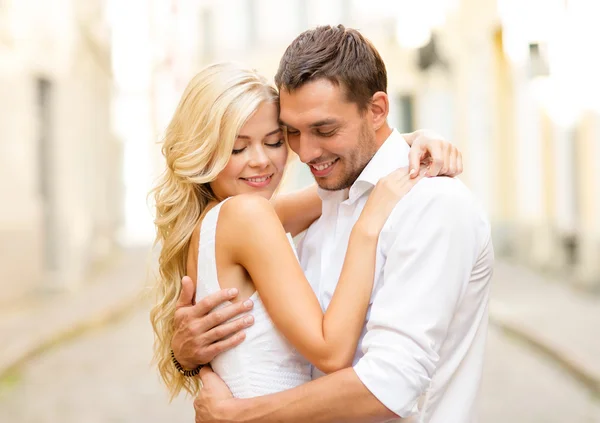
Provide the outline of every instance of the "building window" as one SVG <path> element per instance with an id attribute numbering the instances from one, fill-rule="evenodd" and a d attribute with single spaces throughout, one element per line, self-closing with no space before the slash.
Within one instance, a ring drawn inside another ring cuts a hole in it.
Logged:
<path id="1" fill-rule="evenodd" d="M 307 0 L 297 0 L 297 18 L 298 32 L 303 32 L 308 29 L 309 21 Z"/>
<path id="2" fill-rule="evenodd" d="M 200 17 L 200 31 L 201 35 L 200 46 L 200 56 L 202 61 L 206 62 L 212 60 L 214 53 L 214 44 L 213 37 L 215 33 L 213 25 L 214 19 L 213 12 L 210 8 L 205 8 L 201 10 Z"/>
<path id="3" fill-rule="evenodd" d="M 529 43 L 529 63 L 530 77 L 532 78 L 549 76 L 549 66 L 547 58 L 547 54 L 545 46 L 538 43 Z"/>
<path id="4" fill-rule="evenodd" d="M 259 15 L 258 17 L 257 0 L 246 0 L 246 5 L 247 11 L 246 15 L 247 21 L 247 34 L 246 41 L 247 47 L 251 48 L 255 46 L 258 40 L 258 27 L 259 23 L 258 21 Z"/>
<path id="5" fill-rule="evenodd" d="M 347 26 L 351 26 L 352 22 L 352 0 L 340 0 L 340 22 L 345 25 Z"/>
<path id="6" fill-rule="evenodd" d="M 43 212 L 44 247 L 45 267 L 46 271 L 54 271 L 58 269 L 58 249 L 56 245 L 57 237 L 57 216 L 53 182 L 55 181 L 52 155 L 54 151 L 52 133 L 53 127 L 52 123 L 53 107 L 53 85 L 50 80 L 43 78 L 36 79 L 37 126 L 38 152 L 38 183 Z"/>
<path id="7" fill-rule="evenodd" d="M 414 99 L 413 95 L 405 94 L 400 94 L 398 98 L 398 128 L 399 132 L 404 133 L 409 133 L 414 131 Z"/>

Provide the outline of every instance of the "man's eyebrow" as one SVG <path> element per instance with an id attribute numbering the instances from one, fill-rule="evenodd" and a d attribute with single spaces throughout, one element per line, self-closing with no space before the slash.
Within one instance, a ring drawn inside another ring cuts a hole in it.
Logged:
<path id="1" fill-rule="evenodd" d="M 310 127 L 312 128 L 329 125 L 338 123 L 338 121 L 336 119 L 330 118 L 328 119 L 321 120 L 311 124 Z"/>
<path id="2" fill-rule="evenodd" d="M 279 132 L 281 132 L 281 128 L 277 128 L 266 134 L 264 137 L 265 138 L 275 134 Z M 237 138 L 242 139 L 248 139 L 249 141 L 250 137 L 248 136 L 239 134 Z"/>
<path id="3" fill-rule="evenodd" d="M 283 120 L 279 119 L 278 122 L 279 120 L 279 124 L 283 129 L 283 127 L 288 128 L 295 130 L 296 129 L 292 126 L 284 122 Z"/>
<path id="4" fill-rule="evenodd" d="M 314 128 L 329 125 L 338 123 L 337 119 L 332 118 L 328 118 L 330 119 L 326 119 L 315 122 L 310 125 L 308 125 L 312 128 Z M 286 127 L 293 128 L 292 126 L 279 119 L 279 124 Z"/>

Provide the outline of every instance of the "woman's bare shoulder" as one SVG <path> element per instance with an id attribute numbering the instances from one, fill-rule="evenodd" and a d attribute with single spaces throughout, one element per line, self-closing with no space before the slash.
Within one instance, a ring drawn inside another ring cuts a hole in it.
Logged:
<path id="1" fill-rule="evenodd" d="M 228 225 L 234 225 L 242 229 L 250 225 L 259 225 L 276 223 L 280 224 L 278 217 L 272 204 L 269 200 L 259 195 L 246 194 L 242 194 L 233 197 L 228 200 L 222 205 L 220 213 L 219 220 Z"/>
<path id="2" fill-rule="evenodd" d="M 262 246 L 265 243 L 269 244 L 282 237 L 285 239 L 285 232 L 271 202 L 266 198 L 256 195 L 236 195 L 223 204 L 219 218 L 219 230 L 222 246 L 230 250 L 230 254 L 234 256 Z"/>

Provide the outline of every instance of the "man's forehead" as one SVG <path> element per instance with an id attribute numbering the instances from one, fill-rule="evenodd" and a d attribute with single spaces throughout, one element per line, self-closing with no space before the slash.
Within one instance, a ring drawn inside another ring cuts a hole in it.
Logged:
<path id="1" fill-rule="evenodd" d="M 294 90 L 282 89 L 280 93 L 280 119 L 285 123 L 289 121 L 302 120 L 304 124 L 306 120 L 324 119 L 327 115 L 341 113 L 350 105 L 340 89 L 337 85 L 325 79 L 318 80 L 309 82 Z"/>
<path id="2" fill-rule="evenodd" d="M 298 87 L 299 88 L 290 89 L 283 87 L 281 89 L 280 96 L 282 101 L 287 102 L 307 102 L 323 100 L 324 97 L 340 100 L 342 99 L 341 92 L 339 85 L 325 78 L 320 78 L 305 83 Z"/>

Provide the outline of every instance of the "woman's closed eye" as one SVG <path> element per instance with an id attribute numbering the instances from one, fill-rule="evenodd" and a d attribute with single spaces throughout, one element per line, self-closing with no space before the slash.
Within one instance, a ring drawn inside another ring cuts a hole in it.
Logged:
<path id="1" fill-rule="evenodd" d="M 280 147 L 284 144 L 284 140 L 282 139 L 281 139 L 274 143 L 265 143 L 265 145 L 272 148 L 276 148 Z"/>
<path id="2" fill-rule="evenodd" d="M 284 145 L 284 141 L 285 140 L 281 139 L 274 143 L 265 143 L 264 145 L 271 148 L 278 148 Z M 247 147 L 243 147 L 238 149 L 233 149 L 232 152 L 233 155 L 239 154 L 246 150 Z"/>

